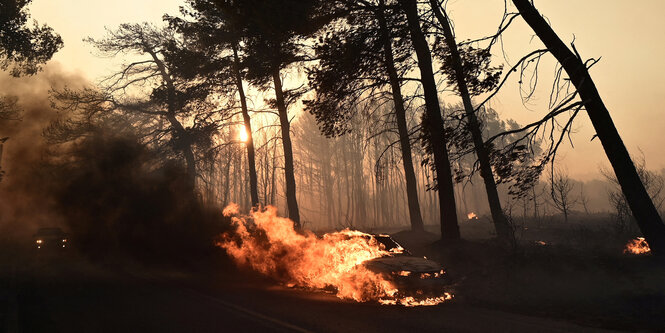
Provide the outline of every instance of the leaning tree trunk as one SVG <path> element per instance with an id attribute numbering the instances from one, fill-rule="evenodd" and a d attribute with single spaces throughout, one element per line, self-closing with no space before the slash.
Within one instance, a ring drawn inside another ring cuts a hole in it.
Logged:
<path id="1" fill-rule="evenodd" d="M 491 213 L 497 235 L 501 239 L 509 239 L 510 227 L 507 219 L 503 212 L 493 173 L 488 151 L 483 139 L 480 125 L 473 106 L 467 84 L 462 64 L 462 60 L 451 28 L 449 18 L 443 9 L 442 10 L 436 0 L 430 0 L 431 7 L 435 15 L 440 23 L 444 33 L 444 40 L 450 51 L 451 55 L 451 65 L 454 70 L 459 93 L 462 99 L 468 122 L 468 127 L 473 139 L 475 149 L 480 165 L 480 173 L 484 183 Z"/>
<path id="2" fill-rule="evenodd" d="M 431 54 L 425 37 L 420 26 L 416 0 L 399 0 L 406 14 L 413 46 L 417 56 L 425 98 L 425 102 L 428 119 L 428 127 L 434 158 L 434 163 L 437 177 L 441 219 L 441 238 L 446 239 L 460 239 L 451 168 L 444 133 L 444 127 L 432 65 Z"/>
<path id="3" fill-rule="evenodd" d="M 290 135 L 290 125 L 288 117 L 280 75 L 279 69 L 273 70 L 273 79 L 276 98 L 276 103 L 278 111 L 282 136 L 282 141 L 284 153 L 284 165 L 286 189 L 286 195 L 288 215 L 293 222 L 297 230 L 301 228 L 299 210 L 296 195 L 296 185 L 294 173 L 294 164 L 292 146 Z"/>
<path id="4" fill-rule="evenodd" d="M 654 255 L 665 258 L 665 227 L 656 207 L 653 203 L 640 178 L 628 152 L 598 91 L 583 61 L 567 47 L 533 5 L 530 0 L 512 0 L 522 17 L 563 67 L 577 90 L 609 160 L 633 214 Z"/>
<path id="5" fill-rule="evenodd" d="M 249 114 L 241 76 L 239 66 L 239 59 L 236 45 L 233 45 L 234 65 L 233 67 L 236 84 L 239 95 L 245 130 L 247 134 L 247 139 L 245 143 L 247 152 L 248 167 L 250 188 L 251 203 L 253 208 L 259 205 L 259 200 L 257 186 L 257 178 L 255 158 L 255 151 L 253 142 L 253 138 L 250 115 Z"/>
<path id="6" fill-rule="evenodd" d="M 394 62 L 391 38 L 383 12 L 383 8 L 384 0 L 380 1 L 382 6 L 378 13 L 378 19 L 382 35 L 385 64 L 388 74 L 392 91 L 401 150 L 405 179 L 409 214 L 412 231 L 424 231 L 424 227 L 418 198 L 417 185 L 413 164 L 411 151 L 410 138 L 407 125 L 405 108 L 398 75 Z"/>

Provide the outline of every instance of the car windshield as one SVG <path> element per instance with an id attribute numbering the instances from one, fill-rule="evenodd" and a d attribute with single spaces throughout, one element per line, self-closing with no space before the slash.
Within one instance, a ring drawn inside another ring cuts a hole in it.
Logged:
<path id="1" fill-rule="evenodd" d="M 390 237 L 389 236 L 381 235 L 377 235 L 379 236 L 375 236 L 378 242 L 384 245 L 386 250 L 389 251 L 394 249 L 401 248 L 401 246 Z"/>
<path id="2" fill-rule="evenodd" d="M 38 230 L 37 234 L 40 235 L 60 235 L 64 233 L 61 228 L 42 228 Z"/>

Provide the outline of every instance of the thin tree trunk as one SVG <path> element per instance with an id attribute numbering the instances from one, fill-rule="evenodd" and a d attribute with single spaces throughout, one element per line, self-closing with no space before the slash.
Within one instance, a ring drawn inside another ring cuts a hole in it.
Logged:
<path id="1" fill-rule="evenodd" d="M 247 139 L 245 143 L 247 154 L 247 156 L 250 188 L 251 202 L 253 208 L 259 205 L 259 200 L 257 186 L 257 178 L 255 158 L 255 150 L 253 142 L 253 136 L 250 116 L 248 110 L 245 93 L 244 91 L 242 78 L 239 67 L 239 62 L 240 62 L 237 51 L 237 47 L 234 43 L 233 47 L 234 63 L 233 67 L 236 84 L 240 100 L 243 119 L 245 130 L 247 133 Z"/>
<path id="2" fill-rule="evenodd" d="M 503 212 L 494 177 L 488 152 L 483 139 L 480 125 L 473 106 L 467 84 L 459 51 L 450 24 L 450 20 L 445 11 L 441 8 L 436 0 L 429 0 L 433 11 L 443 29 L 445 42 L 451 54 L 451 65 L 454 69 L 458 90 L 462 99 L 468 122 L 468 126 L 471 133 L 480 166 L 480 174 L 483 179 L 491 213 L 497 235 L 501 239 L 508 239 L 510 232 L 510 228 L 507 220 Z"/>
<path id="3" fill-rule="evenodd" d="M 536 188 L 537 184 L 532 187 L 532 193 L 534 205 L 534 219 L 537 221 L 539 218 L 538 205 L 536 192 Z"/>
<path id="4" fill-rule="evenodd" d="M 424 231 L 423 222 L 419 203 L 416 178 L 413 165 L 410 141 L 406 120 L 406 115 L 403 97 L 401 91 L 399 78 L 394 61 L 392 45 L 392 39 L 390 35 L 384 15 L 384 0 L 380 0 L 381 7 L 377 14 L 382 36 L 385 64 L 388 74 L 392 91 L 395 110 L 395 115 L 398 129 L 405 179 L 409 214 L 412 231 Z"/>
<path id="5" fill-rule="evenodd" d="M 224 206 L 228 205 L 229 201 L 230 183 L 230 170 L 232 158 L 227 156 L 228 157 L 228 161 L 227 161 L 224 173 L 224 179 L 223 200 L 223 204 Z"/>
<path id="6" fill-rule="evenodd" d="M 296 185 L 294 173 L 294 165 L 292 144 L 290 136 L 290 125 L 287 112 L 279 69 L 275 69 L 272 73 L 276 98 L 276 104 L 278 109 L 280 124 L 282 135 L 282 142 L 284 153 L 284 164 L 286 195 L 288 214 L 289 218 L 294 222 L 294 226 L 297 230 L 301 228 L 299 211 L 296 194 Z"/>
<path id="7" fill-rule="evenodd" d="M 346 224 L 350 221 L 353 222 L 353 216 L 349 219 L 349 214 L 353 214 L 352 207 L 352 203 L 351 182 L 349 170 L 349 160 L 347 152 L 349 146 L 345 143 L 342 147 L 342 160 L 344 163 L 344 176 L 346 187 L 346 198 L 345 219 L 344 223 Z"/>
<path id="8" fill-rule="evenodd" d="M 583 61 L 570 50 L 558 36 L 529 0 L 512 0 L 522 17 L 551 52 L 565 70 L 579 93 L 589 117 L 599 138 L 633 214 L 654 255 L 665 258 L 665 225 L 643 184 L 638 174 L 629 154 L 597 89 Z"/>
<path id="9" fill-rule="evenodd" d="M 455 200 L 451 168 L 444 133 L 444 127 L 432 65 L 431 54 L 425 37 L 420 26 L 416 0 L 400 0 L 406 14 L 413 46 L 417 56 L 425 98 L 426 111 L 428 116 L 427 124 L 432 146 L 435 167 L 437 175 L 439 203 L 441 226 L 441 239 L 459 239 L 460 235 Z"/>
<path id="10" fill-rule="evenodd" d="M 276 191 L 276 174 L 275 176 L 276 170 L 276 144 L 273 140 L 272 158 L 271 171 L 270 182 L 271 180 L 270 187 L 270 204 L 274 206 L 275 205 L 276 205 L 275 201 Z"/>

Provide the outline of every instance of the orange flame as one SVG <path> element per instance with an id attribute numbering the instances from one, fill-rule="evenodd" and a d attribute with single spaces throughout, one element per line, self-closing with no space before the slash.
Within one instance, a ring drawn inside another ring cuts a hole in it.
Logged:
<path id="1" fill-rule="evenodd" d="M 275 278 L 288 286 L 296 286 L 314 289 L 334 288 L 339 298 L 360 301 L 378 301 L 383 304 L 400 304 L 405 306 L 432 305 L 438 304 L 453 297 L 450 293 L 442 293 L 440 297 L 427 298 L 422 300 L 406 297 L 399 297 L 399 290 L 386 276 L 372 271 L 361 264 L 365 261 L 385 256 L 392 256 L 395 252 L 388 251 L 371 235 L 350 229 L 329 233 L 319 237 L 308 231 L 296 232 L 292 221 L 286 218 L 278 217 L 276 207 L 269 206 L 261 211 L 253 210 L 249 216 L 232 216 L 232 222 L 236 227 L 235 234 L 223 234 L 217 245 L 225 249 L 230 256 L 240 265 L 247 265 L 260 272 Z M 238 213 L 237 205 L 224 208 L 224 215 L 234 215 Z"/>
<path id="2" fill-rule="evenodd" d="M 633 254 L 637 255 L 649 253 L 651 250 L 648 244 L 645 239 L 646 238 L 641 237 L 637 237 L 637 238 L 632 240 L 627 243 L 624 249 L 623 253 L 626 254 Z"/>
<path id="3" fill-rule="evenodd" d="M 474 220 L 478 219 L 477 215 L 473 212 L 471 212 L 467 214 L 468 220 Z"/>

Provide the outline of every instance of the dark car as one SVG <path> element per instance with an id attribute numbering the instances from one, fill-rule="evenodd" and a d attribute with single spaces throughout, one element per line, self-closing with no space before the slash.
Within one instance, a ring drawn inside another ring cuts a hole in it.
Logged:
<path id="1" fill-rule="evenodd" d="M 383 275 L 395 283 L 395 284 L 401 292 L 408 294 L 402 296 L 417 296 L 440 295 L 449 283 L 444 275 L 444 269 L 442 265 L 432 260 L 422 257 L 415 256 L 401 246 L 388 235 L 371 235 L 391 254 L 363 262 L 363 265 L 372 271 Z"/>
<path id="2" fill-rule="evenodd" d="M 63 250 L 67 248 L 69 239 L 67 234 L 60 228 L 54 227 L 47 228 L 41 228 L 33 235 L 34 245 L 37 249 L 44 250 Z"/>

